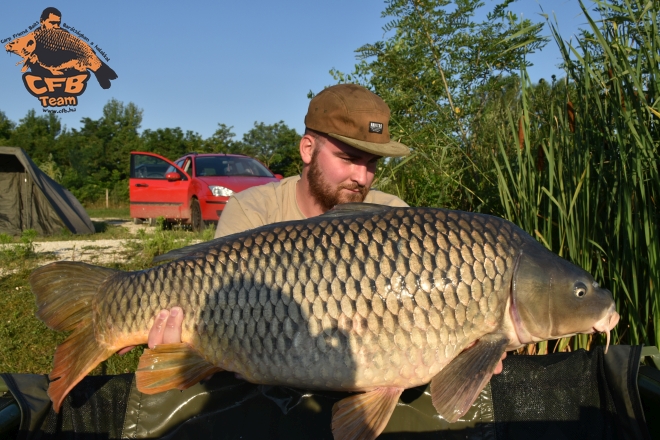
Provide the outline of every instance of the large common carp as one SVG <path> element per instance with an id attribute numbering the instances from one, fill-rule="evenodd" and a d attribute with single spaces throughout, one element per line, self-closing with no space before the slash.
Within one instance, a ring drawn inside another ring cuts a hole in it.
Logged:
<path id="1" fill-rule="evenodd" d="M 173 252 L 178 259 L 148 270 L 127 273 L 73 262 L 58 262 L 36 269 L 29 278 L 38 306 L 37 316 L 54 330 L 74 332 L 57 348 L 48 392 L 57 411 L 69 390 L 99 363 L 123 347 L 145 343 L 156 312 L 179 305 L 184 310 L 183 343 L 163 345 L 144 352 L 136 373 L 138 390 L 148 393 L 188 387 L 212 372 L 221 370 L 234 371 L 253 383 L 360 392 L 334 404 L 332 427 L 336 439 L 373 439 L 384 429 L 403 390 L 430 382 L 433 405 L 444 418 L 453 422 L 466 412 L 489 379 L 504 352 L 528 343 L 580 333 L 608 332 L 619 320 L 610 291 L 601 288 L 588 273 L 545 249 L 529 235 L 508 221 L 487 215 L 429 208 L 395 208 L 363 204 L 346 204 L 317 218 L 274 224 Z"/>

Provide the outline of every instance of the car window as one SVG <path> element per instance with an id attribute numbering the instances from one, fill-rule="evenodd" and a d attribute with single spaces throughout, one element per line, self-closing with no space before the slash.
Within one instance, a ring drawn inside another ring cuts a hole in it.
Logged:
<path id="1" fill-rule="evenodd" d="M 274 177 L 270 171 L 257 160 L 247 157 L 219 156 L 207 156 L 205 157 L 195 157 L 195 163 L 197 176 L 201 177 L 208 176 L 238 176 L 261 177 Z"/>
<path id="2" fill-rule="evenodd" d="M 134 155 L 133 157 L 132 178 L 160 179 L 164 180 L 166 172 L 169 172 L 169 168 L 173 168 L 170 164 L 163 160 L 152 156 L 142 155 Z"/>
<path id="3" fill-rule="evenodd" d="M 170 165 L 167 169 L 165 173 L 166 174 L 172 172 L 178 172 L 178 171 L 174 166 Z M 185 159 L 181 159 L 174 162 L 179 168 L 181 168 Z M 183 175 L 182 178 L 184 177 Z"/>

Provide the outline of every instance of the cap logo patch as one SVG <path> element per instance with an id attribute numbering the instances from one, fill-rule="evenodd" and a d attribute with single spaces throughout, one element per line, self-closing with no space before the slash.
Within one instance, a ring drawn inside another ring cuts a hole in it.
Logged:
<path id="1" fill-rule="evenodd" d="M 383 124 L 378 122 L 370 122 L 369 125 L 369 132 L 371 133 L 375 133 L 382 134 L 383 132 Z"/>

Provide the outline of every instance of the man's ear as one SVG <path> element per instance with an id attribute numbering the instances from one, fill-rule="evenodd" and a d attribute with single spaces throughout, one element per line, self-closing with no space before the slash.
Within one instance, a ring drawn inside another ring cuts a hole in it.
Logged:
<path id="1" fill-rule="evenodd" d="M 305 165 L 309 165 L 311 162 L 313 153 L 315 146 L 316 140 L 310 134 L 304 134 L 301 139 L 299 146 L 301 159 Z"/>

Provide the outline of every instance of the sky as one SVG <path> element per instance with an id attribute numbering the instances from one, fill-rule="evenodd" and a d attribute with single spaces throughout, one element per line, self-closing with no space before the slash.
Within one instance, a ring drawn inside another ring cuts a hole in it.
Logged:
<path id="1" fill-rule="evenodd" d="M 388 37 L 381 27 L 389 20 L 380 16 L 386 5 L 382 0 L 328 0 L 324 1 L 294 0 L 258 0 L 202 2 L 196 1 L 132 1 L 98 2 L 62 0 L 55 3 L 50 1 L 8 2 L 0 15 L 0 41 L 4 44 L 39 20 L 43 8 L 54 6 L 62 12 L 62 23 L 73 27 L 90 39 L 110 60 L 106 62 L 118 75 L 109 89 L 102 89 L 92 76 L 74 111 L 59 115 L 66 128 L 79 128 L 82 117 L 100 119 L 104 105 L 113 98 L 126 104 L 132 102 L 144 111 L 141 130 L 178 127 L 195 132 L 206 138 L 212 135 L 221 123 L 231 126 L 239 139 L 258 122 L 272 124 L 281 121 L 302 134 L 309 92 L 317 93 L 325 87 L 336 83 L 328 71 L 334 69 L 350 73 L 357 62 L 354 51 L 359 47 Z M 38 99 L 29 94 L 23 83 L 19 56 L 6 52 L 0 59 L 0 109 L 11 121 L 18 122 L 31 108 L 41 114 L 42 107 Z M 557 19 L 562 37 L 567 40 L 586 22 L 575 0 L 518 0 L 508 9 L 535 21 L 542 21 L 541 9 Z M 561 57 L 552 40 L 541 52 L 528 58 L 535 66 L 529 70 L 532 80 L 547 78 L 553 73 L 563 76 L 556 67 Z M 494 0 L 484 0 L 486 7 L 493 8 Z M 542 34 L 550 36 L 547 27 Z"/>

